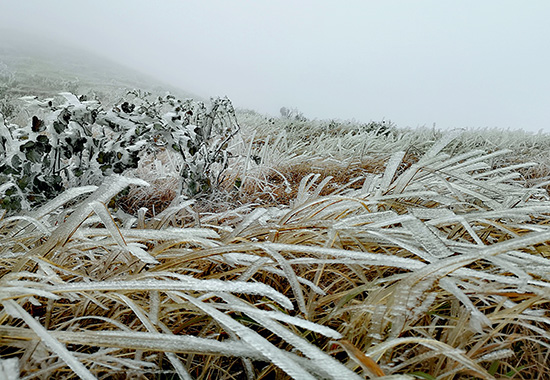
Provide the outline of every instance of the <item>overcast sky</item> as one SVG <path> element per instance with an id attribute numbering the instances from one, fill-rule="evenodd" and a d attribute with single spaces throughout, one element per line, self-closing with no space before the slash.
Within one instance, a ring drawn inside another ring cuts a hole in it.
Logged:
<path id="1" fill-rule="evenodd" d="M 550 1 L 466 0 L 390 0 L 378 1 L 356 0 L 247 0 L 144 1 L 102 0 L 85 1 L 63 0 L 26 0 L 22 1 L 3 1 L 0 5 L 0 25 L 16 32 L 22 30 L 80 46 L 204 97 L 226 95 L 238 106 L 277 116 L 282 106 L 298 108 L 308 118 L 333 118 L 363 121 L 390 119 L 400 127 L 433 126 L 444 128 L 465 127 L 488 127 L 550 131 Z"/>

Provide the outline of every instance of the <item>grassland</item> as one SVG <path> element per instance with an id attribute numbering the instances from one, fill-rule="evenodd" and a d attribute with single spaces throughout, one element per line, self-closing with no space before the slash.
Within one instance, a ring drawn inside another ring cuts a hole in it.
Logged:
<path id="1" fill-rule="evenodd" d="M 210 195 L 189 199 L 178 197 L 178 158 L 167 153 L 143 157 L 139 168 L 120 177 L 110 177 L 102 185 L 73 188 L 38 208 L 9 215 L 0 212 L 0 379 L 93 379 L 314 379 L 365 379 L 549 379 L 550 222 L 550 135 L 517 131 L 408 129 L 392 127 L 387 134 L 369 124 L 335 121 L 304 121 L 267 117 L 243 109 L 237 114 L 241 129 L 228 148 L 231 160 L 220 188 Z M 44 53 L 38 61 L 0 41 L 5 79 L 2 96 L 45 95 L 71 89 L 100 91 L 109 98 L 135 81 L 118 75 L 119 71 L 99 70 L 77 60 L 47 64 Z"/>
<path id="2" fill-rule="evenodd" d="M 495 130 L 451 131 L 394 129 L 386 135 L 353 123 L 271 119 L 246 110 L 239 113 L 241 131 L 231 144 L 232 160 L 221 188 L 208 197 L 187 200 L 177 197 L 177 176 L 172 156 L 147 157 L 136 171 L 108 179 L 103 185 L 71 189 L 37 210 L 0 218 L 0 352 L 4 375 L 17 371 L 25 379 L 37 378 L 236 379 L 309 378 L 550 379 L 549 357 L 550 247 L 548 135 Z"/>

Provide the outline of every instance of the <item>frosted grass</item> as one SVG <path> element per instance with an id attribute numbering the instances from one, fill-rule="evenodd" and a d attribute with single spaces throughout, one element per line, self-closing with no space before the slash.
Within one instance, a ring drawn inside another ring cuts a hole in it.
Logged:
<path id="1" fill-rule="evenodd" d="M 519 145 L 510 140 L 486 153 L 483 149 L 471 149 L 468 131 L 456 131 L 444 136 L 425 129 L 416 135 L 401 133 L 378 138 L 350 130 L 331 148 L 329 133 L 306 142 L 295 140 L 304 132 L 293 128 L 273 135 L 267 127 L 234 146 L 244 156 L 235 157 L 235 172 L 227 171 L 228 182 L 245 175 L 244 185 L 230 194 L 240 201 L 257 185 L 267 192 L 272 191 L 267 176 L 277 172 L 283 190 L 293 194 L 290 203 L 270 205 L 251 202 L 215 210 L 197 200 L 180 200 L 150 220 L 142 210 L 135 218 L 105 208 L 111 198 L 128 185 L 146 186 L 145 181 L 112 177 L 103 186 L 77 189 L 28 214 L 0 220 L 2 253 L 0 333 L 6 344 L 22 347 L 18 339 L 49 342 L 53 362 L 39 372 L 45 377 L 71 371 L 103 376 L 108 369 L 153 374 L 161 361 L 182 377 L 288 376 L 296 378 L 354 378 L 368 376 L 369 369 L 360 359 L 367 357 L 390 378 L 399 378 L 417 369 L 434 377 L 473 376 L 490 379 L 491 361 L 500 361 L 498 372 L 516 363 L 515 342 L 531 341 L 530 361 L 548 354 L 550 263 L 548 255 L 550 200 L 541 188 L 527 188 L 518 171 L 532 170 L 531 162 L 513 162 L 505 150 Z M 306 173 L 299 184 L 291 181 L 291 165 L 347 165 L 374 157 L 385 157 L 382 171 L 340 181 L 336 176 Z M 22 371 L 38 369 L 45 351 L 31 352 L 30 345 L 23 347 Z M 83 352 L 62 351 L 64 345 L 83 345 Z M 73 208 L 65 204 L 92 191 L 88 197 Z M 23 319 L 30 328 L 9 322 Z M 250 155 L 262 157 L 259 165 Z M 77 366 L 95 361 L 89 368 Z M 26 322 L 31 317 L 39 326 Z"/>
<path id="2" fill-rule="evenodd" d="M 17 303 L 11 300 L 7 300 L 2 302 L 5 310 L 14 317 L 23 319 L 28 326 L 36 333 L 41 340 L 46 345 L 64 361 L 81 379 L 90 380 L 95 380 L 96 378 L 69 350 L 56 339 L 41 325 Z"/>

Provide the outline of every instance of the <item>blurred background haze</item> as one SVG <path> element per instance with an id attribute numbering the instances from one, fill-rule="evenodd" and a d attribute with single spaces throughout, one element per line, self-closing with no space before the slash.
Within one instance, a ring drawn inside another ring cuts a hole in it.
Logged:
<path id="1" fill-rule="evenodd" d="M 435 126 L 444 129 L 462 127 L 491 127 L 550 132 L 550 50 L 548 44 L 550 33 L 550 2 L 543 0 L 521 2 L 504 0 L 462 1 L 423 0 L 417 1 L 394 0 L 380 1 L 351 0 L 343 1 L 308 0 L 248 1 L 243 0 L 161 1 L 80 1 L 60 0 L 52 1 L 27 0 L 23 1 L 4 1 L 0 6 L 0 33 L 6 36 L 24 35 L 47 49 L 61 44 L 83 49 L 187 92 L 204 97 L 227 95 L 236 106 L 278 116 L 280 107 L 296 108 L 309 118 L 329 119 L 390 120 L 402 127 Z"/>

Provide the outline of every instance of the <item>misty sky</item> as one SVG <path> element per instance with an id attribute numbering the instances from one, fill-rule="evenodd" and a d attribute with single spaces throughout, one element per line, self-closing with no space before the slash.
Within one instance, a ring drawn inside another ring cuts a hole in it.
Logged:
<path id="1" fill-rule="evenodd" d="M 356 119 L 362 121 L 389 119 L 401 127 L 432 126 L 443 128 L 468 127 L 488 127 L 550 131 L 550 0 L 510 1 L 506 0 L 462 1 L 385 0 L 381 1 L 353 0 L 272 0 L 121 1 L 26 0 L 22 1 L 3 1 L 0 5 L 0 25 L 16 33 L 22 30 L 90 50 L 188 91 L 204 96 L 226 95 L 238 106 L 277 116 L 282 106 L 298 108 L 308 118 Z"/>

